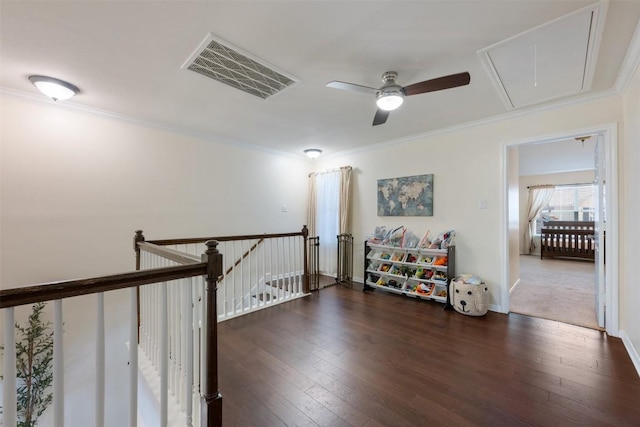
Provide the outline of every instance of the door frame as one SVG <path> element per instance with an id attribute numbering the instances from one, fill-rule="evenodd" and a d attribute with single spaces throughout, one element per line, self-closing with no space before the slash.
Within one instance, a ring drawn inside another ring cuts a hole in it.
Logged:
<path id="1" fill-rule="evenodd" d="M 559 141 L 590 134 L 602 135 L 604 144 L 605 158 L 605 174 L 607 197 L 605 204 L 607 215 L 605 250 L 607 255 L 607 262 L 605 272 L 605 329 L 608 335 L 619 337 L 619 261 L 618 244 L 619 240 L 618 217 L 618 147 L 617 124 L 613 123 L 587 128 L 569 130 L 548 135 L 544 135 L 506 142 L 503 146 L 502 155 L 502 180 L 501 203 L 503 208 L 501 214 L 501 231 L 502 273 L 501 298 L 503 305 L 503 312 L 509 313 L 509 292 L 512 285 L 509 281 L 509 268 L 510 264 L 509 253 L 509 205 L 508 200 L 510 160 L 508 154 L 510 149 L 524 144 Z"/>

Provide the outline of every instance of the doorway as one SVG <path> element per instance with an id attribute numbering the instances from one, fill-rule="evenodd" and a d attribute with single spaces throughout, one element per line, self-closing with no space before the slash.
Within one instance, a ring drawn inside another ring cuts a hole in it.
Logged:
<path id="1" fill-rule="evenodd" d="M 523 222 L 519 213 L 519 203 L 514 201 L 520 197 L 519 179 L 518 149 L 532 144 L 551 143 L 578 138 L 587 134 L 593 135 L 598 138 L 601 149 L 596 157 L 600 169 L 597 178 L 603 187 L 606 182 L 607 198 L 602 200 L 603 211 L 607 211 L 607 221 L 598 219 L 597 242 L 601 256 L 593 264 L 594 272 L 587 270 L 594 282 L 594 298 L 593 313 L 597 315 L 596 306 L 601 308 L 601 324 L 610 335 L 617 336 L 618 324 L 617 248 L 612 242 L 617 242 L 617 158 L 616 154 L 617 138 L 615 124 L 603 127 L 573 131 L 542 138 L 533 138 L 512 142 L 505 145 L 504 158 L 506 164 L 504 178 L 505 214 L 503 223 L 505 228 L 504 250 L 505 260 L 503 267 L 504 279 L 502 293 L 506 306 L 505 313 L 510 311 L 510 296 L 521 282 L 520 263 L 520 246 L 522 239 Z M 523 266 L 522 273 L 526 274 L 531 265 Z M 606 251 L 607 257 L 606 270 L 603 255 Z M 607 240 L 603 240 L 605 224 L 606 228 Z M 580 262 L 578 261 L 560 261 L 564 262 Z"/>

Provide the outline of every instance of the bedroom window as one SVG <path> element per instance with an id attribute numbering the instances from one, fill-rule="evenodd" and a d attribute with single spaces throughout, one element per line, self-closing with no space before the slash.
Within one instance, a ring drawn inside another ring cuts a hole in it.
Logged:
<path id="1" fill-rule="evenodd" d="M 536 235 L 540 235 L 543 221 L 548 220 L 577 221 L 594 221 L 597 197 L 597 186 L 593 184 L 576 184 L 572 185 L 559 185 L 555 187 L 555 191 L 549 204 L 542 209 L 536 221 Z"/>

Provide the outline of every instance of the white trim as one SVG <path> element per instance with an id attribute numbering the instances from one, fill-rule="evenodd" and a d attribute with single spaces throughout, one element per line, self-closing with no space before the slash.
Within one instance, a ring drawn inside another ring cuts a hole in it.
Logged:
<path id="1" fill-rule="evenodd" d="M 612 124 L 605 130 L 604 137 L 606 162 L 605 166 L 606 170 L 607 194 L 605 205 L 607 216 L 606 234 L 611 237 L 605 240 L 605 252 L 607 256 L 607 267 L 605 271 L 605 308 L 605 329 L 610 336 L 618 336 L 619 332 L 619 237 L 618 223 L 619 219 L 618 200 L 619 187 L 618 182 L 618 147 L 617 124 Z"/>
<path id="2" fill-rule="evenodd" d="M 577 105 L 609 98 L 619 97 L 618 93 L 612 89 L 608 90 L 580 95 L 557 101 L 546 104 L 527 107 L 516 110 L 509 111 L 505 113 L 485 118 L 445 127 L 422 133 L 378 143 L 373 143 L 369 145 L 347 150 L 331 153 L 323 153 L 324 158 L 329 158 L 354 154 L 402 144 L 414 142 L 435 136 L 488 125 L 521 117 L 548 111 L 558 110 L 573 105 Z"/>
<path id="3" fill-rule="evenodd" d="M 638 21 L 624 59 L 619 71 L 614 87 L 615 91 L 621 94 L 625 92 L 632 78 L 635 71 L 640 64 L 640 21 Z"/>
<path id="4" fill-rule="evenodd" d="M 140 119 L 123 114 L 102 109 L 82 105 L 68 101 L 60 102 L 62 101 L 55 102 L 44 96 L 30 93 L 0 86 L 0 94 L 14 97 L 29 102 L 37 104 L 44 104 L 51 107 L 86 113 L 121 121 L 136 125 L 184 135 L 202 140 L 270 154 L 290 158 L 305 159 L 311 162 L 304 153 L 297 154 L 281 151 L 258 145 L 217 135 L 201 132 Z"/>
<path id="5" fill-rule="evenodd" d="M 637 350 L 634 346 L 630 338 L 624 330 L 620 330 L 619 333 L 621 339 L 634 365 L 639 376 L 640 376 L 640 356 Z"/>
<path id="6" fill-rule="evenodd" d="M 97 115 L 138 125 L 184 135 L 202 140 L 290 158 L 306 159 L 310 164 L 313 160 L 306 157 L 305 153 L 296 154 L 214 135 L 139 119 L 131 116 L 97 108 L 85 106 L 68 101 L 55 103 L 48 98 L 35 94 L 0 86 L 0 94 L 15 97 L 29 102 Z M 491 124 L 542 112 L 565 108 L 565 107 L 620 96 L 614 89 L 580 95 L 542 105 L 527 107 L 486 118 L 471 121 L 404 137 L 367 145 L 347 150 L 323 153 L 324 158 L 329 158 L 376 150 L 384 147 L 398 145 L 418 141 L 426 138 Z"/>
<path id="7" fill-rule="evenodd" d="M 601 134 L 604 138 L 606 157 L 606 181 L 609 185 L 606 203 L 607 219 L 607 237 L 605 247 L 607 255 L 607 266 L 605 278 L 606 284 L 606 303 L 605 324 L 606 332 L 611 336 L 618 336 L 619 332 L 619 264 L 618 243 L 619 239 L 618 220 L 619 213 L 618 200 L 618 155 L 617 123 L 613 123 L 589 128 L 576 129 L 564 132 L 527 138 L 508 142 L 503 145 L 501 160 L 502 174 L 502 189 L 500 197 L 500 219 L 501 223 L 500 232 L 500 250 L 502 262 L 501 271 L 501 294 L 503 307 L 509 308 L 509 272 L 508 207 L 507 199 L 509 182 L 508 169 L 508 149 L 524 144 L 538 142 L 551 142 L 568 139 L 587 134 Z"/>

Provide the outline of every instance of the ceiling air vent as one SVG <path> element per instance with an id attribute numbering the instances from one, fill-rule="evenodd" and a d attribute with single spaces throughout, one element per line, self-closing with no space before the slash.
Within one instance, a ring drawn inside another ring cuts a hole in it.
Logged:
<path id="1" fill-rule="evenodd" d="M 182 68 L 190 70 L 261 98 L 265 99 L 295 84 L 298 80 L 286 74 L 263 61 L 253 57 L 228 43 L 210 34 L 204 41 Z"/>

